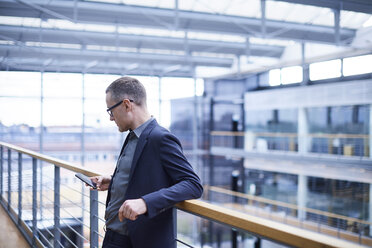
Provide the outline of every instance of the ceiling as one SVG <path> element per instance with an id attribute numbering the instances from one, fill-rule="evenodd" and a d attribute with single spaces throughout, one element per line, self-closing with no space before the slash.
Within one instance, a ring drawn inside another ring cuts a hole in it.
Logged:
<path id="1" fill-rule="evenodd" d="M 308 44 L 321 44 L 342 47 L 351 47 L 358 30 L 372 24 L 372 0 L 282 0 L 278 1 L 262 0 L 222 0 L 218 1 L 196 0 L 183 1 L 175 0 L 90 1 L 72 0 L 0 0 L 0 70 L 11 70 L 71 72 L 193 77 L 221 72 L 229 72 L 244 63 L 252 67 L 262 64 L 277 63 L 283 58 L 283 54 L 290 45 L 295 43 Z"/>

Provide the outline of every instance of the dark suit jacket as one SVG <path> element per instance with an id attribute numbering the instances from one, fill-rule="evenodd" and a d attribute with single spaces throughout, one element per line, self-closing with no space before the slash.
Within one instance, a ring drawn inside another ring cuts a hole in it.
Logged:
<path id="1" fill-rule="evenodd" d="M 148 125 L 139 138 L 133 160 L 131 168 L 128 186 L 125 199 L 134 199 L 141 198 L 146 202 L 147 208 L 147 213 L 138 217 L 135 221 L 127 220 L 128 232 L 134 248 L 176 248 L 176 243 L 175 222 L 172 209 L 173 205 L 184 200 L 197 198 L 201 197 L 203 190 L 199 177 L 195 173 L 183 154 L 179 140 L 167 130 L 159 125 L 154 119 Z"/>

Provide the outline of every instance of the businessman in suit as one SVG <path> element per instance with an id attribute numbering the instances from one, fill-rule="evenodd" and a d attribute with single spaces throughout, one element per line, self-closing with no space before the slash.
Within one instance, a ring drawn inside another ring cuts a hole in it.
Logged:
<path id="1" fill-rule="evenodd" d="M 203 190 L 200 180 L 183 154 L 180 142 L 177 138 L 164 128 L 158 125 L 157 121 L 148 113 L 146 101 L 146 92 L 144 87 L 137 79 L 129 77 L 122 77 L 110 84 L 106 91 L 106 102 L 111 121 L 115 121 L 120 132 L 130 131 L 122 147 L 113 176 L 105 176 L 91 177 L 100 191 L 108 190 L 105 215 L 106 225 L 106 232 L 102 248 L 175 248 L 176 246 L 173 210 L 173 205 L 184 200 L 201 197 Z"/>

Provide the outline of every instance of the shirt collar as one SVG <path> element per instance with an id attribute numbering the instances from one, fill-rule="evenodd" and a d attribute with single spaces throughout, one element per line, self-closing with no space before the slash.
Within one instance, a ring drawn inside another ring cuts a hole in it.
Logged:
<path id="1" fill-rule="evenodd" d="M 142 133 L 151 121 L 154 120 L 154 117 L 151 117 L 150 119 L 145 122 L 135 129 L 133 131 L 137 138 L 139 138 Z"/>

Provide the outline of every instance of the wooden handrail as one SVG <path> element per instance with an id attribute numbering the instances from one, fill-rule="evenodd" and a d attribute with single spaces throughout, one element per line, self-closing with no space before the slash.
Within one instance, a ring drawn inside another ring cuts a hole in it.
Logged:
<path id="1" fill-rule="evenodd" d="M 356 138 L 367 139 L 371 136 L 367 134 L 347 134 L 341 133 L 337 134 L 321 133 L 310 133 L 306 135 L 310 137 L 323 138 Z M 298 136 L 298 134 L 297 133 L 275 132 L 254 132 L 252 133 L 256 136 L 275 137 L 288 137 L 293 138 Z M 209 133 L 213 136 L 245 136 L 245 132 L 223 131 L 212 131 Z"/>
<path id="2" fill-rule="evenodd" d="M 365 247 L 354 243 L 325 235 L 265 219 L 257 217 L 219 206 L 215 204 L 211 204 L 200 200 L 188 200 L 183 202 L 176 204 L 177 208 L 195 215 L 225 224 L 266 238 L 292 246 L 313 248 L 320 247 L 331 247 L 350 248 Z M 93 171 L 82 168 L 58 159 L 53 158 L 33 151 L 3 142 L 0 142 L 0 146 L 2 146 L 22 153 L 72 171 L 83 173 L 89 176 L 100 175 Z"/>
<path id="3" fill-rule="evenodd" d="M 244 136 L 245 134 L 245 132 L 223 131 L 212 131 L 209 133 L 213 136 Z"/>
<path id="4" fill-rule="evenodd" d="M 309 248 L 320 247 L 335 247 L 342 248 L 365 247 L 357 244 L 322 234 L 306 230 L 288 225 L 273 221 L 261 218 L 251 215 L 233 210 L 223 207 L 198 200 L 189 200 L 177 204 L 176 207 L 184 211 L 204 217 L 239 229 L 244 230 L 269 239 L 292 246 Z"/>
<path id="5" fill-rule="evenodd" d="M 239 192 L 237 192 L 223 188 L 214 186 L 205 186 L 203 187 L 207 190 L 208 189 L 215 192 L 226 194 L 230 196 L 235 196 L 250 200 L 252 200 L 272 205 L 277 206 L 283 207 L 298 211 L 299 210 L 303 210 L 307 212 L 325 216 L 328 217 L 340 219 L 347 221 L 354 222 L 367 225 L 371 225 L 372 227 L 372 222 L 370 222 L 363 220 L 346 216 L 341 215 L 315 209 L 313 209 L 305 207 L 300 207 L 294 204 L 287 203 L 269 199 L 257 196 L 246 194 Z"/>
<path id="6" fill-rule="evenodd" d="M 59 167 L 63 168 L 76 172 L 84 174 L 88 176 L 95 176 L 99 175 L 99 174 L 91 170 L 78 166 L 75 165 L 62 160 L 51 157 L 28 149 L 23 148 L 18 146 L 3 142 L 0 141 L 0 146 L 3 146 L 21 153 L 26 154 L 30 156 L 38 159 L 55 165 Z"/>

